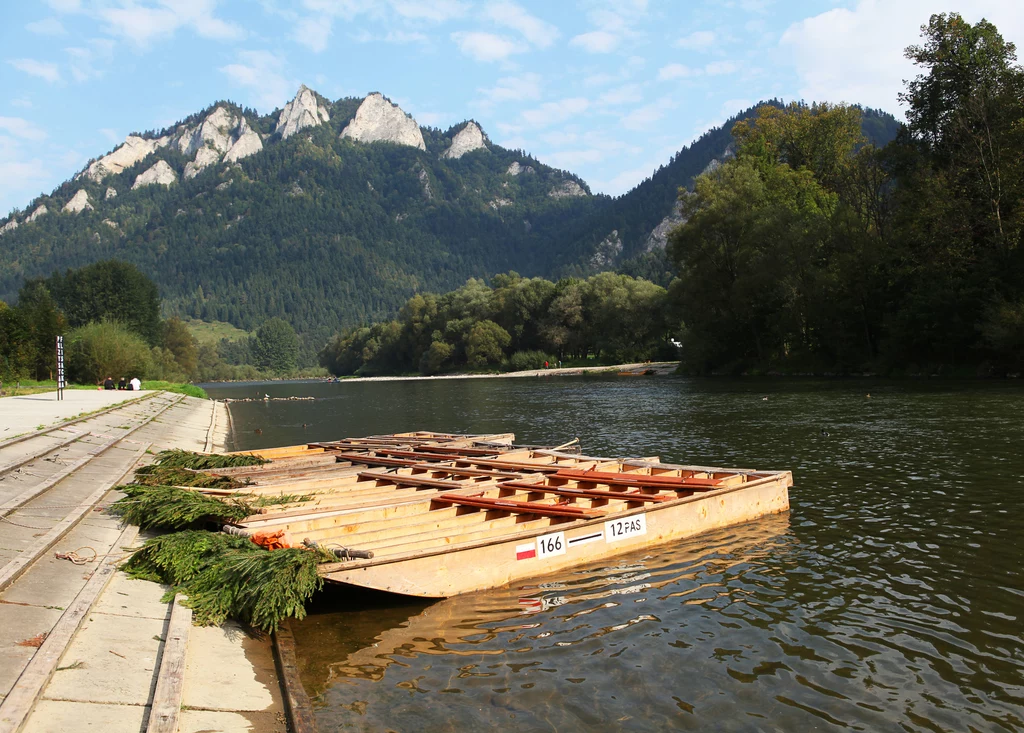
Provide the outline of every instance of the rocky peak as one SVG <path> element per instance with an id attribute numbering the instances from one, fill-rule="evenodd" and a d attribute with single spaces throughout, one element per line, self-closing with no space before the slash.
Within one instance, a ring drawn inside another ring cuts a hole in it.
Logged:
<path id="1" fill-rule="evenodd" d="M 129 135 L 123 144 L 107 155 L 92 163 L 81 175 L 85 175 L 97 182 L 109 175 L 116 174 L 144 159 L 156 150 L 165 146 L 170 142 L 170 135 L 157 139 L 150 139 Z"/>
<path id="2" fill-rule="evenodd" d="M 507 175 L 517 176 L 521 174 L 528 174 L 536 172 L 532 166 L 523 166 L 517 161 L 510 164 L 506 172 Z"/>
<path id="3" fill-rule="evenodd" d="M 79 213 L 85 210 L 94 208 L 89 199 L 87 192 L 83 189 L 79 189 L 71 199 L 64 206 L 63 211 L 69 213 Z"/>
<path id="4" fill-rule="evenodd" d="M 387 142 L 415 147 L 425 151 L 425 144 L 418 124 L 397 105 L 387 100 L 379 93 L 374 93 L 367 96 L 360 105 L 353 120 L 345 127 L 340 136 L 366 143 L 379 142 Z"/>
<path id="5" fill-rule="evenodd" d="M 198 125 L 194 128 L 185 130 L 179 139 L 178 144 L 179 149 L 183 154 L 191 156 L 202 148 L 210 147 L 222 154 L 228 151 L 231 146 L 231 132 L 238 124 L 238 118 L 223 107 L 219 106 Z"/>
<path id="6" fill-rule="evenodd" d="M 160 160 L 150 168 L 135 178 L 132 188 L 134 190 L 144 186 L 158 184 L 169 186 L 177 181 L 177 177 L 174 171 L 166 161 Z"/>
<path id="7" fill-rule="evenodd" d="M 553 198 L 559 198 L 587 196 L 587 192 L 576 181 L 568 180 L 550 191 L 548 195 Z"/>
<path id="8" fill-rule="evenodd" d="M 314 92 L 302 84 L 296 95 L 284 108 L 280 114 L 275 130 L 284 140 L 305 128 L 318 125 L 322 122 L 330 121 L 327 110 L 319 104 Z"/>
<path id="9" fill-rule="evenodd" d="M 485 142 L 485 138 L 482 129 L 473 121 L 471 121 L 453 137 L 450 147 L 440 157 L 452 159 L 457 159 L 469 152 L 479 149 L 487 149 Z"/>
<path id="10" fill-rule="evenodd" d="M 13 218 L 5 224 L 0 227 L 0 236 L 5 234 L 16 229 L 19 225 L 16 219 Z"/>
<path id="11" fill-rule="evenodd" d="M 237 138 L 224 157 L 225 162 L 235 162 L 240 159 L 247 157 L 263 149 L 262 141 L 258 133 L 250 128 L 244 116 L 240 122 L 236 132 Z"/>
<path id="12" fill-rule="evenodd" d="M 34 221 L 45 214 L 47 214 L 49 210 L 45 204 L 41 204 L 25 219 L 25 223 L 29 223 Z"/>

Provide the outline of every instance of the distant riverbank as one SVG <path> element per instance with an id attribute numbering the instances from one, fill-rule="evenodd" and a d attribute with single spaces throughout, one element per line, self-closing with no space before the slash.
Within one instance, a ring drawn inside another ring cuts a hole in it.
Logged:
<path id="1" fill-rule="evenodd" d="M 540 369 L 509 372 L 448 374 L 427 376 L 420 375 L 352 377 L 329 378 L 315 377 L 306 378 L 298 377 L 286 377 L 278 379 L 236 380 L 221 382 L 204 382 L 203 384 L 217 385 L 293 381 L 342 382 L 424 381 L 491 378 L 513 378 L 555 376 L 577 376 L 590 374 L 627 373 L 631 376 L 652 375 L 665 375 L 674 373 L 679 364 L 678 360 L 667 362 L 644 362 L 610 365 Z"/>

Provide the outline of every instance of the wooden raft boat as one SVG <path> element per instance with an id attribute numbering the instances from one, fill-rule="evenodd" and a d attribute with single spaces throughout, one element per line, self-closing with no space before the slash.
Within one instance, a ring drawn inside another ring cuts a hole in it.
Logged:
<path id="1" fill-rule="evenodd" d="M 277 505 L 227 527 L 232 533 L 283 532 L 291 544 L 314 543 L 334 551 L 343 559 L 319 567 L 327 581 L 421 597 L 440 598 L 495 587 L 788 510 L 792 473 L 664 464 L 656 458 L 620 459 L 589 457 L 555 450 L 516 448 L 510 436 L 460 436 L 426 433 L 409 433 L 320 443 L 257 452 L 273 461 L 263 466 L 224 470 L 257 482 L 237 491 L 268 495 L 306 493 L 303 500 Z"/>

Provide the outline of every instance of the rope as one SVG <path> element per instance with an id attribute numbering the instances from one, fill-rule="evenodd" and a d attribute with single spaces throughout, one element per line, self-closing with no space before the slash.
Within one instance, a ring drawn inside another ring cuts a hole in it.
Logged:
<path id="1" fill-rule="evenodd" d="M 67 560 L 76 565 L 83 565 L 95 561 L 99 556 L 98 552 L 92 546 L 84 546 L 77 549 L 66 553 L 54 552 L 55 559 L 60 559 Z M 92 557 L 83 557 L 78 554 L 78 550 L 92 550 Z"/>

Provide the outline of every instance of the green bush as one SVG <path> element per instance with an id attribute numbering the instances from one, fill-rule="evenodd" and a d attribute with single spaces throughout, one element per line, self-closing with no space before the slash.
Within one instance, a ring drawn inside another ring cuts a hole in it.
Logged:
<path id="1" fill-rule="evenodd" d="M 545 362 L 552 363 L 557 363 L 557 360 L 542 351 L 536 350 L 515 352 L 509 359 L 509 367 L 510 371 L 522 371 L 542 368 Z"/>
<path id="2" fill-rule="evenodd" d="M 105 321 L 86 325 L 72 331 L 68 338 L 68 375 L 71 381 L 83 383 L 99 383 L 109 376 L 116 380 L 123 376 L 128 378 L 145 376 L 150 370 L 150 348 L 142 338 L 121 324 L 113 321 Z"/>

